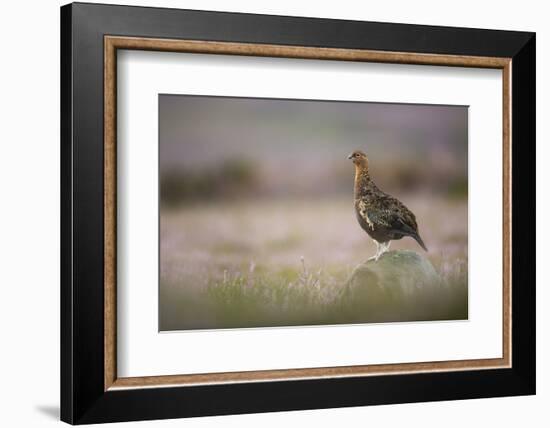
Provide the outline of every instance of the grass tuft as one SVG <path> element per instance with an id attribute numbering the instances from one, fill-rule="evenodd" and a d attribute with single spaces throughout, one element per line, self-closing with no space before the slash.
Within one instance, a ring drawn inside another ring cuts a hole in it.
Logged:
<path id="1" fill-rule="evenodd" d="M 182 325 L 190 329 L 235 328 L 331 324 L 458 319 L 467 319 L 467 288 L 465 280 L 465 270 L 459 265 L 441 263 L 442 284 L 437 294 L 420 294 L 411 299 L 396 301 L 388 294 L 373 300 L 372 296 L 345 292 L 350 269 L 327 272 L 320 268 L 310 269 L 303 256 L 294 270 L 287 269 L 283 272 L 266 273 L 256 271 L 256 265 L 252 260 L 245 272 L 229 272 L 226 268 L 221 279 L 209 279 L 203 292 L 181 292 L 184 288 L 179 287 L 180 292 L 177 297 L 166 301 L 162 296 L 164 309 L 161 315 L 161 330 L 181 329 Z M 163 289 L 170 289 L 165 283 Z"/>

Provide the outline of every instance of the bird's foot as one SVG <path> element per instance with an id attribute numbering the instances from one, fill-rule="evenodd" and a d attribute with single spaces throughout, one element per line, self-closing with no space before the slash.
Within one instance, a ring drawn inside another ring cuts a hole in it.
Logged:
<path id="1" fill-rule="evenodd" d="M 370 261 L 378 261 L 381 256 L 389 250 L 390 245 L 390 241 L 383 243 L 379 244 L 376 240 L 375 242 L 377 245 L 377 250 L 376 254 L 368 259 L 367 262 Z"/>
<path id="2" fill-rule="evenodd" d="M 368 261 L 366 262 L 371 261 L 378 261 L 381 256 L 382 256 L 384 252 L 380 251 L 373 256 L 366 260 Z"/>
<path id="3" fill-rule="evenodd" d="M 373 242 L 376 244 L 376 248 L 377 246 L 376 254 L 368 259 L 367 260 L 366 262 L 373 261 L 377 261 L 381 253 L 381 247 L 379 243 L 375 240 L 373 238 Z"/>

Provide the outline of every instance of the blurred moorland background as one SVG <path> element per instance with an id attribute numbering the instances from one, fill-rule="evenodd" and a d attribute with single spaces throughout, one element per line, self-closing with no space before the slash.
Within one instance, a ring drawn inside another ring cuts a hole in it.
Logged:
<path id="1" fill-rule="evenodd" d="M 362 310 L 360 302 L 346 302 L 342 290 L 353 269 L 375 253 L 375 245 L 357 223 L 353 208 L 353 188 L 354 168 L 346 156 L 355 149 L 361 149 L 369 155 L 371 176 L 381 189 L 399 198 L 416 214 L 420 232 L 429 250 L 426 254 L 442 279 L 441 294 L 409 311 L 398 311 L 383 317 L 385 321 L 399 321 L 467 318 L 467 242 L 468 220 L 467 191 L 468 107 L 423 105 L 159 95 L 160 171 L 160 330 L 171 330 L 351 323 L 379 321 Z M 422 250 L 411 238 L 392 242 L 392 249 Z M 429 310 L 438 299 L 446 299 L 448 311 Z"/>

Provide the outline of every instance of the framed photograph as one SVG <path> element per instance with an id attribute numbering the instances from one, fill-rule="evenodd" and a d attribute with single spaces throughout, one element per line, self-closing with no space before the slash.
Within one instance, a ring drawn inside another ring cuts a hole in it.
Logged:
<path id="1" fill-rule="evenodd" d="M 61 419 L 75 424 L 535 394 L 535 37 L 534 33 L 75 3 L 61 7 L 61 252 Z"/>

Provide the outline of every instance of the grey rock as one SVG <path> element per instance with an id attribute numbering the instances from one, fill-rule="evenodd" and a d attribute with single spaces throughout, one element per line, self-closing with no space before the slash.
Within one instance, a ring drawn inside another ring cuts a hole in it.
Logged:
<path id="1" fill-rule="evenodd" d="M 360 306 L 363 311 L 368 311 L 374 320 L 420 319 L 425 309 L 431 307 L 435 297 L 445 292 L 441 279 L 431 263 L 427 258 L 413 251 L 405 250 L 398 250 L 385 253 L 377 260 L 370 260 L 356 267 L 352 273 L 344 288 L 343 301 L 348 306 Z"/>

